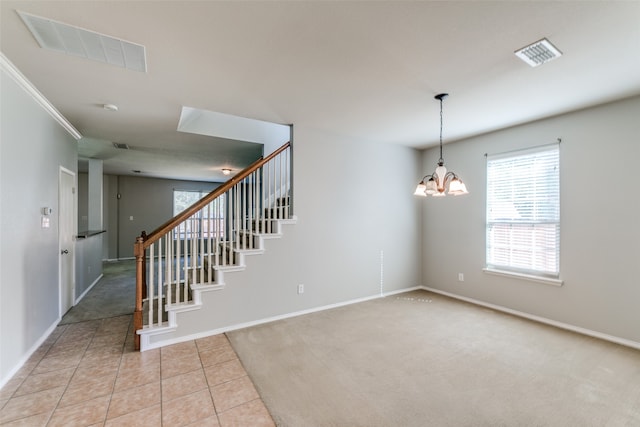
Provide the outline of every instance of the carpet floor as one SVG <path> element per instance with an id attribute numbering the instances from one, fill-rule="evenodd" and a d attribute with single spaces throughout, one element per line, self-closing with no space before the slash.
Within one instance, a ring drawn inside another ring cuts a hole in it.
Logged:
<path id="1" fill-rule="evenodd" d="M 541 324 L 423 291 L 415 291 L 226 333 L 277 425 L 285 427 L 496 426 L 640 426 L 640 351 Z"/>
<path id="2" fill-rule="evenodd" d="M 115 262 L 103 262 L 103 276 L 78 304 L 73 307 L 64 315 L 59 324 L 61 325 L 112 317 L 133 313 L 135 308 L 135 259 Z"/>

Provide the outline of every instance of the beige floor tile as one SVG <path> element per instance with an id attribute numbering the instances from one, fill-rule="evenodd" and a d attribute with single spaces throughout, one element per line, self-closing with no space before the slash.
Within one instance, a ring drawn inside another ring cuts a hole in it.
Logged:
<path id="1" fill-rule="evenodd" d="M 32 374 L 38 374 L 68 368 L 73 368 L 77 367 L 80 361 L 82 354 L 75 354 L 75 355 L 66 357 L 66 356 L 61 355 L 53 357 L 46 357 L 42 359 L 32 372 Z"/>
<path id="2" fill-rule="evenodd" d="M 121 316 L 117 317 L 104 319 L 101 325 L 96 331 L 96 336 L 106 335 L 116 333 L 121 333 L 125 334 L 128 332 L 132 322 L 130 321 L 132 320 L 131 316 Z"/>
<path id="3" fill-rule="evenodd" d="M 95 378 L 103 377 L 109 375 L 113 375 L 117 374 L 118 370 L 118 366 L 114 364 L 99 365 L 93 366 L 82 366 L 82 362 L 81 365 L 76 369 L 71 381 L 74 382 L 85 382 Z"/>
<path id="4" fill-rule="evenodd" d="M 23 367 L 23 368 L 29 365 L 33 366 L 32 367 L 32 368 L 36 366 L 42 358 L 46 356 L 51 347 L 49 346 L 41 346 L 31 355 Z"/>
<path id="5" fill-rule="evenodd" d="M 234 359 L 229 361 L 206 367 L 204 371 L 207 379 L 208 385 L 213 386 L 239 378 L 247 375 L 246 371 L 238 359 Z"/>
<path id="6" fill-rule="evenodd" d="M 79 367 L 87 367 L 104 366 L 108 365 L 114 367 L 118 367 L 120 364 L 122 356 L 122 351 L 121 347 L 118 349 L 104 347 L 103 351 L 92 349 L 94 350 L 88 350 L 84 355 L 78 366 Z"/>
<path id="7" fill-rule="evenodd" d="M 0 411 L 0 424 L 35 415 L 45 413 L 49 413 L 54 410 L 61 396 L 66 387 L 62 386 L 56 388 L 30 394 L 10 399 Z"/>
<path id="8" fill-rule="evenodd" d="M 65 407 L 58 407 L 52 415 L 47 427 L 63 427 L 86 426 L 104 421 L 111 395 L 98 397 L 78 404 Z"/>
<path id="9" fill-rule="evenodd" d="M 0 399 L 0 411 L 8 401 L 10 399 Z"/>
<path id="10" fill-rule="evenodd" d="M 172 359 L 183 358 L 188 356 L 197 355 L 197 348 L 193 340 L 185 342 L 176 344 L 160 348 L 163 361 L 166 359 Z"/>
<path id="11" fill-rule="evenodd" d="M 101 348 L 106 346 L 111 347 L 122 346 L 126 338 L 126 332 L 121 333 L 115 333 L 104 335 L 95 335 L 88 348 L 88 349 Z"/>
<path id="12" fill-rule="evenodd" d="M 35 374 L 27 377 L 15 393 L 14 396 L 19 396 L 62 386 L 66 386 L 69 382 L 76 368 L 68 368 L 60 370 L 47 372 L 42 374 Z"/>
<path id="13" fill-rule="evenodd" d="M 219 334 L 199 339 L 195 341 L 199 351 L 208 350 L 230 344 L 225 334 Z"/>
<path id="14" fill-rule="evenodd" d="M 153 361 L 146 363 L 141 363 L 137 364 L 137 366 L 131 363 L 124 365 L 121 362 L 118 372 L 118 377 L 135 375 L 142 370 L 146 370 L 157 369 L 158 372 L 160 372 L 160 366 L 161 366 L 159 361 Z"/>
<path id="15" fill-rule="evenodd" d="M 105 376 L 91 379 L 84 381 L 72 381 L 67 388 L 62 397 L 59 404 L 59 407 L 65 407 L 87 401 L 100 396 L 110 396 L 113 391 L 116 377 L 116 373 Z"/>
<path id="16" fill-rule="evenodd" d="M 161 374 L 163 379 L 197 370 L 202 368 L 202 365 L 197 353 L 176 359 L 162 357 Z"/>
<path id="17" fill-rule="evenodd" d="M 160 367 L 156 365 L 150 368 L 144 368 L 133 371 L 119 372 L 116 380 L 114 392 L 118 392 L 143 385 L 160 381 Z"/>
<path id="18" fill-rule="evenodd" d="M 81 330 L 79 329 L 71 331 L 69 329 L 63 333 L 61 337 L 56 341 L 54 345 L 60 345 L 65 343 L 69 343 L 90 338 L 95 334 L 95 330 Z"/>
<path id="19" fill-rule="evenodd" d="M 4 422 L 2 425 L 4 427 L 16 427 L 20 426 L 29 427 L 45 427 L 50 417 L 53 410 L 47 412 L 12 421 L 5 424 Z"/>
<path id="20" fill-rule="evenodd" d="M 68 325 L 63 325 L 57 327 L 45 340 L 40 347 L 45 348 L 49 347 L 55 343 L 65 331 Z"/>
<path id="21" fill-rule="evenodd" d="M 75 351 L 82 352 L 86 349 L 91 341 L 91 337 L 78 338 L 78 339 L 61 343 L 57 343 L 50 347 L 46 354 L 49 357 L 57 355 L 63 353 L 71 351 Z"/>
<path id="22" fill-rule="evenodd" d="M 198 392 L 172 400 L 162 404 L 162 425 L 176 427 L 191 424 L 197 421 L 205 419 L 215 415 L 214 407 L 208 390 L 202 390 Z"/>
<path id="23" fill-rule="evenodd" d="M 157 427 L 162 425 L 161 404 L 157 404 L 152 406 L 111 419 L 106 420 L 105 427 L 129 427 L 133 426 L 140 427 Z"/>
<path id="24" fill-rule="evenodd" d="M 202 365 L 205 367 L 222 363 L 235 359 L 237 359 L 237 355 L 230 345 L 222 346 L 209 350 L 205 350 L 200 352 L 200 357 L 202 361 Z"/>
<path id="25" fill-rule="evenodd" d="M 210 388 L 217 414 L 218 413 L 224 412 L 232 408 L 259 398 L 259 396 L 253 384 L 247 375 L 246 376 Z"/>
<path id="26" fill-rule="evenodd" d="M 15 392 L 21 385 L 24 381 L 26 377 L 19 377 L 13 376 L 0 390 L 0 399 L 8 399 L 12 397 Z"/>
<path id="27" fill-rule="evenodd" d="M 135 352 L 123 354 L 119 368 L 121 372 L 124 371 L 138 370 L 143 368 L 147 368 L 153 366 L 157 366 L 159 369 L 160 363 L 160 350 L 158 349 L 142 352 Z"/>
<path id="28" fill-rule="evenodd" d="M 23 380 L 32 373 L 35 368 L 40 362 L 44 356 L 43 356 L 38 359 L 29 359 L 16 373 L 12 378 L 19 380 Z"/>
<path id="29" fill-rule="evenodd" d="M 247 426 L 256 427 L 275 427 L 275 425 L 270 414 L 260 399 L 257 399 L 233 408 L 218 415 L 221 427 L 243 427 Z"/>
<path id="30" fill-rule="evenodd" d="M 113 393 L 107 415 L 107 419 L 117 418 L 132 412 L 145 408 L 159 404 L 161 401 L 161 392 L 160 381 L 133 388 L 117 393 Z"/>
<path id="31" fill-rule="evenodd" d="M 162 401 L 164 402 L 170 400 L 208 388 L 207 382 L 202 368 L 188 373 L 175 376 L 162 380 Z"/>
<path id="32" fill-rule="evenodd" d="M 198 420 L 192 423 L 185 425 L 188 427 L 218 427 L 220 426 L 217 414 L 212 416 Z"/>

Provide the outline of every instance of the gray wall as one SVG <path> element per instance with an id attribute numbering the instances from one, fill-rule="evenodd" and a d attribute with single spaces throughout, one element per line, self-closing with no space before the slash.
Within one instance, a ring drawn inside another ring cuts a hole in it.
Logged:
<path id="1" fill-rule="evenodd" d="M 88 230 L 88 174 L 80 172 L 77 175 L 77 194 L 78 216 L 77 227 L 78 231 L 84 231 Z"/>
<path id="2" fill-rule="evenodd" d="M 173 189 L 211 192 L 221 183 L 185 181 L 160 179 L 131 176 L 104 176 L 108 186 L 104 193 L 108 198 L 105 202 L 105 209 L 108 213 L 105 221 L 108 234 L 107 238 L 109 243 L 108 258 L 124 258 L 133 257 L 133 249 L 136 237 L 140 235 L 143 230 L 149 233 L 168 220 L 173 217 Z M 122 195 L 120 199 L 116 198 L 118 193 Z M 112 238 L 116 233 L 116 239 Z"/>
<path id="3" fill-rule="evenodd" d="M 4 383 L 49 329 L 59 321 L 58 246 L 58 186 L 60 165 L 71 171 L 77 171 L 76 141 L 41 107 L 2 70 L 1 74 L 0 149 L 0 384 Z M 41 207 L 52 207 L 51 228 L 45 229 L 40 227 Z"/>
<path id="4" fill-rule="evenodd" d="M 75 262 L 76 282 L 74 300 L 74 305 L 84 293 L 88 291 L 91 286 L 96 283 L 103 273 L 102 256 L 102 243 L 104 238 L 104 234 L 100 234 L 89 237 L 77 239 L 75 243 Z"/>
<path id="5" fill-rule="evenodd" d="M 470 192 L 467 196 L 424 200 L 422 273 L 425 286 L 613 336 L 640 342 L 640 285 L 640 228 L 637 223 L 640 213 L 635 188 L 640 181 L 638 162 L 640 158 L 640 96 L 627 100 L 548 119 L 445 145 L 444 156 L 447 166 L 462 176 Z M 511 278 L 493 276 L 482 272 L 485 262 L 485 217 L 486 171 L 485 153 L 496 153 L 554 142 L 559 137 L 563 138 L 560 145 L 561 189 L 561 248 L 560 271 L 565 285 L 558 287 Z M 424 171 L 433 171 L 438 157 L 437 148 L 424 152 Z M 465 273 L 465 282 L 457 282 L 458 272 Z"/>
<path id="6" fill-rule="evenodd" d="M 296 225 L 284 225 L 284 238 L 266 241 L 266 253 L 246 258 L 247 268 L 244 272 L 225 274 L 226 288 L 220 291 L 206 293 L 203 297 L 206 309 L 179 314 L 179 330 L 168 339 L 176 339 L 203 331 L 204 324 L 209 330 L 381 294 L 381 267 L 383 267 L 383 291 L 388 292 L 420 285 L 421 223 L 421 204 L 412 194 L 417 181 L 422 175 L 419 151 L 401 146 L 361 143 L 296 125 L 293 150 L 295 183 L 294 188 Z M 297 295 L 297 284 L 305 284 L 305 294 Z M 380 251 L 384 251 L 384 266 L 381 265 Z"/>

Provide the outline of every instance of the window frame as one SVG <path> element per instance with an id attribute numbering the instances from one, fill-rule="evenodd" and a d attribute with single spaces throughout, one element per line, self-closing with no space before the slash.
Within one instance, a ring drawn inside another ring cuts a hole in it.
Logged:
<path id="1" fill-rule="evenodd" d="M 199 211 L 196 216 L 192 216 L 193 220 L 184 222 L 174 229 L 173 236 L 173 240 L 187 240 L 200 237 L 200 230 L 205 230 L 202 238 L 224 238 L 226 225 L 225 220 L 226 215 L 225 210 L 225 197 L 222 196 L 212 202 L 214 204 L 213 209 L 209 209 L 209 213 L 208 217 L 202 216 L 203 210 Z M 209 192 L 198 190 L 189 190 L 173 189 L 172 197 L 173 211 L 174 217 L 186 209 L 194 203 L 206 196 Z M 176 193 L 197 193 L 199 197 L 180 211 L 176 211 Z M 223 204 L 220 208 L 216 207 L 217 204 Z M 195 224 L 195 229 L 192 228 Z"/>
<path id="2" fill-rule="evenodd" d="M 487 156 L 486 171 L 487 175 L 485 233 L 485 272 L 516 277 L 561 286 L 562 282 L 560 278 L 560 154 L 559 143 L 546 145 Z M 497 179 L 491 177 L 500 172 L 509 173 Z M 531 183 L 526 187 L 522 187 L 521 182 Z M 555 264 L 553 268 L 549 268 L 550 264 Z M 505 217 L 496 218 L 497 214 Z"/>

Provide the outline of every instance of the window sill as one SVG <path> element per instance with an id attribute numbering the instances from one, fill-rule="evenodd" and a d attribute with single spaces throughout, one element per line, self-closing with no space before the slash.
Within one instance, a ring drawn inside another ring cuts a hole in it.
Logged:
<path id="1" fill-rule="evenodd" d="M 508 271 L 488 268 L 483 268 L 483 272 L 490 274 L 501 276 L 511 277 L 545 284 L 559 287 L 563 285 L 563 281 L 559 279 L 550 278 Z"/>

